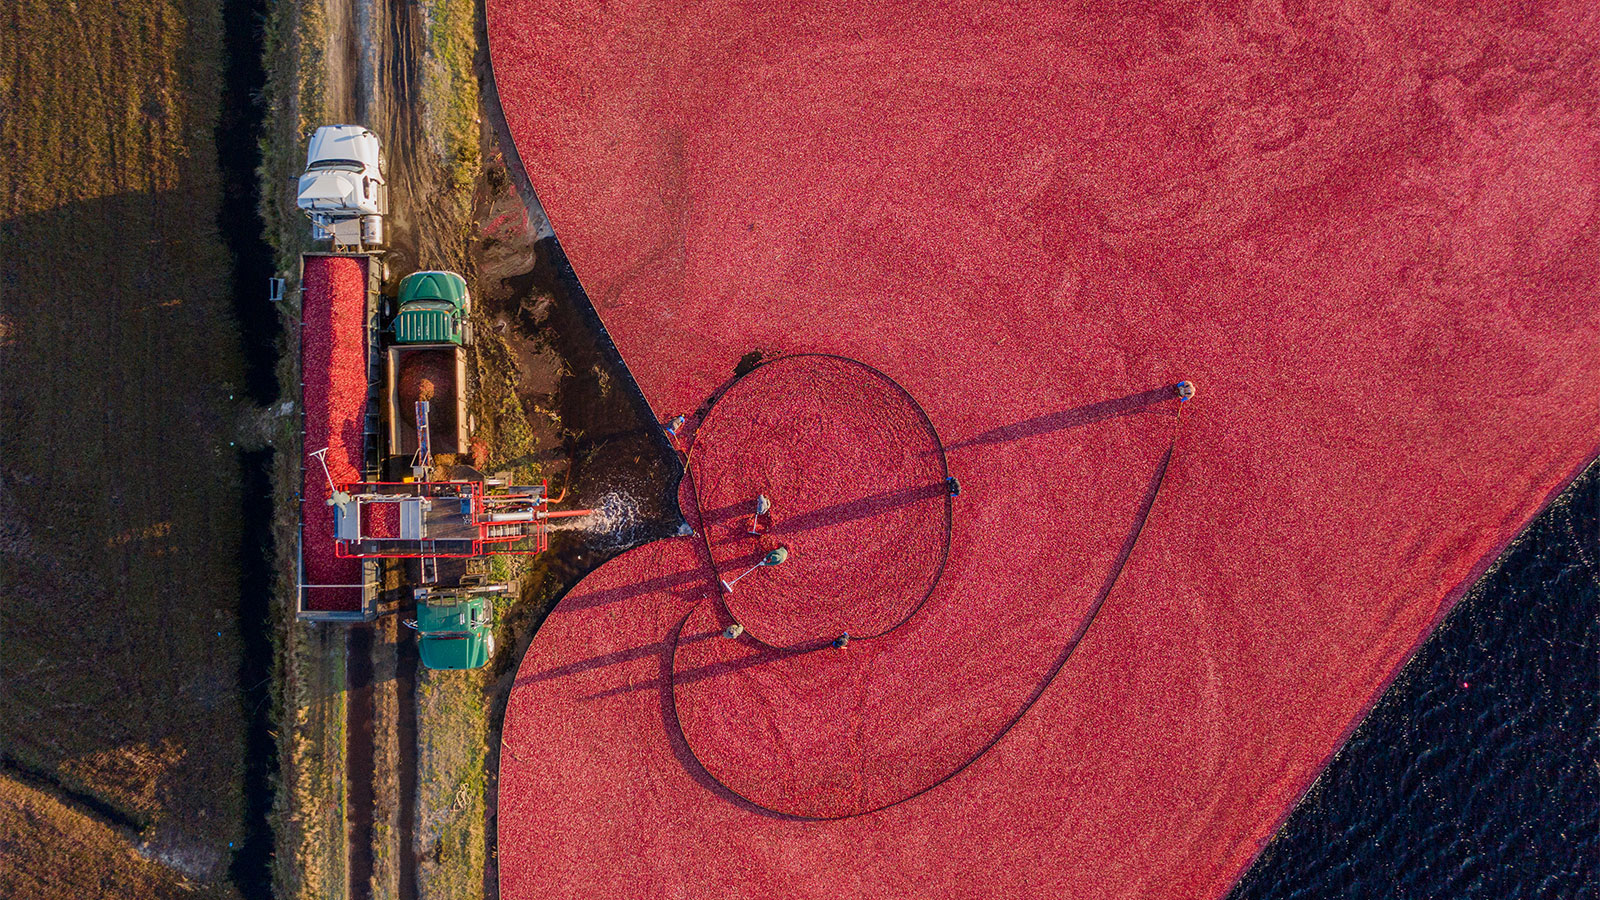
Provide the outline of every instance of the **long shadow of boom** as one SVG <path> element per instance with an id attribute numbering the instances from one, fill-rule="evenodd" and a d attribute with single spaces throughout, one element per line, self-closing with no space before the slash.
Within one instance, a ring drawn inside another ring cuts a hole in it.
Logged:
<path id="1" fill-rule="evenodd" d="M 649 644 L 595 656 L 515 679 L 512 690 L 534 683 L 556 679 L 630 661 L 649 657 L 670 651 L 673 641 L 663 640 Z M 693 642 L 707 639 L 721 635 L 719 630 L 678 637 L 678 642 Z"/>
<path id="2" fill-rule="evenodd" d="M 1101 401 L 1067 410 L 1037 416 L 1007 425 L 994 428 L 962 441 L 946 446 L 947 451 L 983 445 L 1008 442 L 1068 429 L 1076 428 L 1140 412 L 1158 403 L 1175 397 L 1176 385 L 1169 385 L 1114 399 Z"/>
<path id="3" fill-rule="evenodd" d="M 776 512 L 777 520 L 769 532 L 774 535 L 785 535 L 870 517 L 919 502 L 944 497 L 948 489 L 943 482 L 891 490 L 853 500 L 833 504 L 803 513 L 786 517 Z M 720 520 L 707 515 L 707 521 L 714 523 L 727 520 L 730 516 L 725 515 Z M 737 508 L 752 507 L 750 503 L 742 503 Z M 725 512 L 733 508 L 726 507 L 717 512 Z"/>
<path id="4" fill-rule="evenodd" d="M 667 687 L 686 684 L 824 649 L 831 648 L 831 640 L 821 639 L 789 647 L 779 648 L 765 647 L 751 655 L 740 659 L 687 669 L 680 672 L 671 670 L 671 641 L 664 642 L 668 659 L 666 671 Z M 659 690 L 663 689 L 663 682 L 659 678 L 643 682 L 609 689 L 585 696 L 581 699 L 587 701 L 643 691 Z M 680 638 L 679 642 L 705 639 L 700 635 L 691 635 Z"/>
<path id="5" fill-rule="evenodd" d="M 1054 662 L 1010 719 L 974 753 L 951 771 L 916 792 L 879 807 L 832 818 L 851 818 L 880 811 L 927 793 L 953 779 L 995 746 L 1023 719 L 1069 661 L 1117 584 L 1132 555 L 1161 490 L 1176 447 L 1176 434 L 1152 476 L 1136 518 L 1115 561 L 1090 608 Z M 696 782 L 740 807 L 772 818 L 794 821 L 815 821 L 813 817 L 793 814 L 763 806 L 717 780 L 697 757 L 683 735 L 673 699 L 672 685 L 716 676 L 734 670 L 763 663 L 816 648 L 811 646 L 757 655 L 739 661 L 673 673 L 670 638 L 662 655 L 662 669 L 658 679 L 592 696 L 586 699 L 654 688 L 660 692 L 663 718 L 675 756 Z"/>
<path id="6" fill-rule="evenodd" d="M 706 569 L 698 568 L 640 581 L 636 583 L 599 591 L 581 598 L 564 601 L 555 608 L 554 612 L 561 613 L 582 610 L 618 602 L 646 594 L 694 585 L 709 585 L 709 575 Z"/>
<path id="7" fill-rule="evenodd" d="M 870 517 L 925 500 L 935 499 L 946 495 L 947 489 L 943 483 L 898 489 L 820 508 L 788 518 L 781 518 L 773 526 L 772 533 L 776 535 L 788 534 Z"/>

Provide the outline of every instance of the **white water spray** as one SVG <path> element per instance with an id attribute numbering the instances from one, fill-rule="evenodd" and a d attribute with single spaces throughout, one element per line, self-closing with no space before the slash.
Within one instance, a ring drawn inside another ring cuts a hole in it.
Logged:
<path id="1" fill-rule="evenodd" d="M 550 532 L 567 531 L 581 531 L 604 534 L 625 535 L 639 520 L 639 505 L 636 499 L 620 492 L 613 491 L 604 495 L 596 505 L 593 514 L 550 522 L 549 528 Z"/>

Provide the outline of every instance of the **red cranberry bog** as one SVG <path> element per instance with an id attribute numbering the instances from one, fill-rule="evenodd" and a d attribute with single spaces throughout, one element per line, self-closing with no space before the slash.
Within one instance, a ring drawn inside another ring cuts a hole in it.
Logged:
<path id="1" fill-rule="evenodd" d="M 310 254 L 302 257 L 301 373 L 304 419 L 301 504 L 300 611 L 303 618 L 340 620 L 365 617 L 370 591 L 362 560 L 338 558 L 335 551 L 333 512 L 330 502 L 330 481 L 340 484 L 361 481 L 371 423 L 368 416 L 370 392 L 369 327 L 372 286 L 369 258 Z"/>
<path id="2" fill-rule="evenodd" d="M 637 548 L 589 575 L 551 613 L 523 660 L 505 719 L 499 814 L 500 885 L 506 898 L 654 896 L 1216 897 L 1230 887 L 1425 636 L 1529 520 L 1593 458 L 1600 438 L 1596 98 L 1600 12 L 1579 3 L 1512 12 L 1342 5 L 1210 14 L 1179 4 L 1113 12 L 959 4 L 752 7 L 491 3 L 487 12 L 496 82 L 519 153 L 587 292 L 656 412 L 689 416 L 681 506 L 697 534 Z M 757 347 L 767 362 L 736 379 L 734 367 Z M 1174 385 L 1187 378 L 1200 392 L 1180 407 Z"/>

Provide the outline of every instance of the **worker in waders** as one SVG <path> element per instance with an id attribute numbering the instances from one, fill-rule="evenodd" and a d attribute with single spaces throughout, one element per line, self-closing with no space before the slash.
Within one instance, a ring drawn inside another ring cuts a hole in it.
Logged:
<path id="1" fill-rule="evenodd" d="M 732 593 L 736 584 L 745 577 L 760 568 L 780 565 L 788 559 L 789 551 L 786 547 L 780 546 L 769 553 L 763 558 L 738 575 L 731 579 L 722 579 L 720 583 L 724 593 Z"/>
<path id="2" fill-rule="evenodd" d="M 747 532 L 751 535 L 762 535 L 771 529 L 771 513 L 772 504 L 770 499 L 764 494 L 759 494 L 755 501 L 754 513 L 751 518 Z"/>

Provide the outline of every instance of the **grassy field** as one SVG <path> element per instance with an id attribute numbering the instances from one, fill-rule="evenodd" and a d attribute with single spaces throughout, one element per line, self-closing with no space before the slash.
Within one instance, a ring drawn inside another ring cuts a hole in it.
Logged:
<path id="1" fill-rule="evenodd" d="M 373 625 L 372 659 L 373 671 L 373 710 L 372 723 L 374 735 L 373 822 L 371 900 L 396 900 L 400 895 L 400 870 L 403 862 L 400 856 L 400 794 L 399 773 L 400 761 L 399 644 L 404 629 L 397 613 L 381 605 L 379 618 Z M 386 571 L 386 589 L 399 583 L 398 565 Z M 398 605 L 386 600 L 386 606 Z"/>
<path id="2" fill-rule="evenodd" d="M 346 838 L 347 792 L 345 770 L 346 701 L 344 635 L 341 626 L 286 622 L 283 631 L 283 668 L 280 771 L 281 785 L 273 817 L 279 850 L 275 872 L 275 894 L 279 899 L 334 900 L 347 896 L 348 882 Z"/>
<path id="3" fill-rule="evenodd" d="M 300 254 L 313 248 L 307 218 L 295 207 L 292 185 L 305 166 L 306 135 L 328 120 L 323 80 L 325 47 L 328 39 L 326 13 L 323 3 L 284 0 L 271 4 L 264 26 L 265 104 L 267 111 L 261 138 L 261 167 L 258 173 L 262 200 L 260 209 L 267 239 L 276 251 L 276 264 L 281 276 L 297 279 Z M 298 376 L 294 354 L 285 354 L 279 381 Z M 297 296 L 298 284 L 290 284 L 289 296 Z"/>
<path id="4" fill-rule="evenodd" d="M 442 204 L 460 225 L 464 244 L 472 208 L 473 192 L 480 169 L 479 83 L 473 67 L 478 47 L 476 32 L 478 5 L 474 0 L 425 0 L 421 4 L 427 50 L 422 71 L 423 119 L 431 150 L 444 167 Z"/>
<path id="5" fill-rule="evenodd" d="M 483 672 L 435 672 L 423 669 L 418 672 L 418 790 L 415 832 L 418 854 L 417 886 L 420 900 L 469 900 L 482 897 L 486 849 L 485 830 L 485 791 L 487 783 L 487 705 Z"/>
<path id="6" fill-rule="evenodd" d="M 0 746 L 8 760 L 38 776 L 27 790 L 7 781 L 0 792 L 0 842 L 10 875 L 57 872 L 5 896 L 160 896 L 181 883 L 222 884 L 241 828 L 244 716 L 239 696 L 238 568 L 241 504 L 232 394 L 241 382 L 239 333 L 231 314 L 230 260 L 216 227 L 222 198 L 213 133 L 220 103 L 221 21 L 215 3 L 151 0 L 84 6 L 40 0 L 17 0 L 0 15 L 0 287 L 0 595 L 0 684 Z M 52 794 L 88 797 L 93 814 L 53 806 Z M 73 885 L 98 874 L 106 886 L 86 895 Z M 44 841 L 34 822 L 47 822 L 55 837 Z M 131 865 L 133 848 L 156 865 Z"/>
<path id="7" fill-rule="evenodd" d="M 225 898 L 227 892 L 189 881 L 170 869 L 129 848 L 135 836 L 57 800 L 50 792 L 0 777 L 0 844 L 5 850 L 5 865 L 0 865 L 0 896 L 20 900 L 51 897 L 139 898 L 146 900 Z"/>

